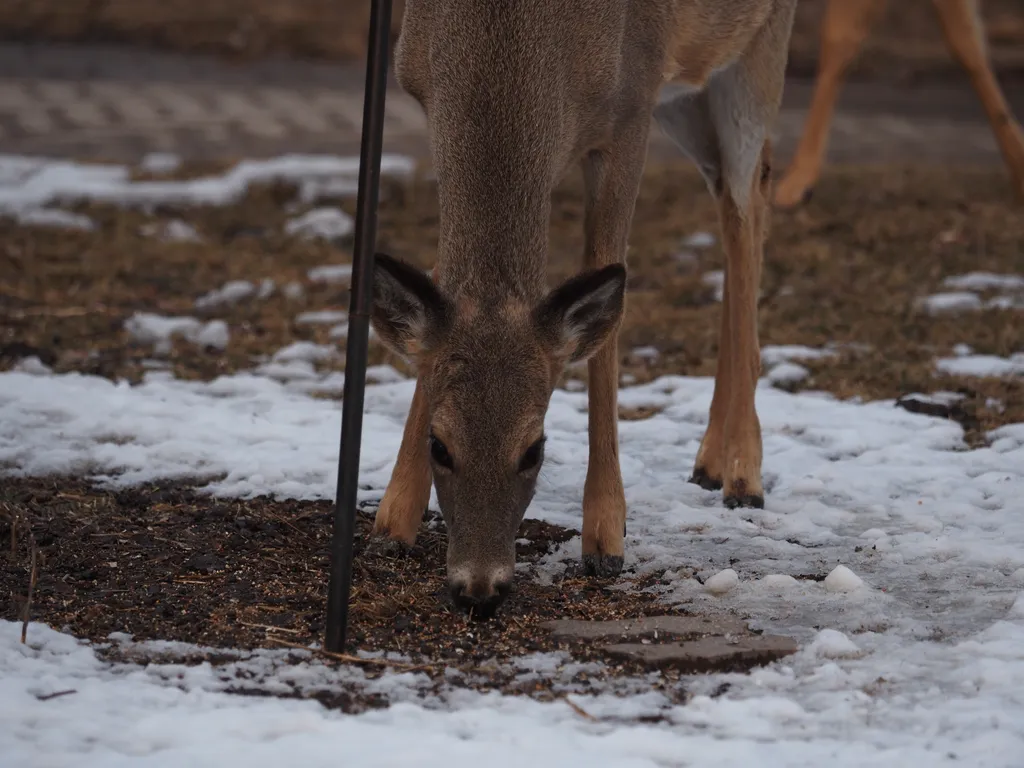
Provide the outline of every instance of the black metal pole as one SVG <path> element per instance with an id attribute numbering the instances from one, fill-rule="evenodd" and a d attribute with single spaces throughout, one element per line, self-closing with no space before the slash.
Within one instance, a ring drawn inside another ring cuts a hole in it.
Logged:
<path id="1" fill-rule="evenodd" d="M 371 0 L 371 7 L 362 130 L 346 360 L 338 473 L 332 543 L 332 557 L 327 607 L 325 649 L 332 652 L 341 652 L 346 644 L 355 526 L 370 309 L 372 304 L 373 259 L 375 248 L 385 100 L 389 62 L 388 49 L 391 21 L 391 0 Z"/>

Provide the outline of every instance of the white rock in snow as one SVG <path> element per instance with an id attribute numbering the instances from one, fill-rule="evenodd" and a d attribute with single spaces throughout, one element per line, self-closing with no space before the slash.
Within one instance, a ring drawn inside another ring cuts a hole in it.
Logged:
<path id="1" fill-rule="evenodd" d="M 706 591 L 715 595 L 723 595 L 729 592 L 739 584 L 739 579 L 738 575 L 734 569 L 729 568 L 721 571 L 706 580 L 704 586 Z"/>
<path id="2" fill-rule="evenodd" d="M 864 655 L 860 648 L 842 632 L 831 629 L 822 629 L 808 647 L 809 651 L 818 657 L 833 659 L 855 658 Z"/>
<path id="3" fill-rule="evenodd" d="M 837 593 L 846 593 L 855 591 L 864 586 L 863 580 L 848 568 L 843 565 L 838 565 L 827 576 L 824 581 L 825 589 L 830 592 Z"/>

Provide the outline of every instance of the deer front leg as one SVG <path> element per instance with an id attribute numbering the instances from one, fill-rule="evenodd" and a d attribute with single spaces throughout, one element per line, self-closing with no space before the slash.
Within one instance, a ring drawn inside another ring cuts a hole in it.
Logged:
<path id="1" fill-rule="evenodd" d="M 424 388 L 423 373 L 418 378 L 395 466 L 375 518 L 373 533 L 406 546 L 412 546 L 415 542 L 424 511 L 430 500 L 431 476 L 428 451 L 429 413 Z"/>
<path id="2" fill-rule="evenodd" d="M 1024 132 L 1012 116 L 1004 95 L 993 73 L 987 50 L 984 27 L 976 0 L 934 0 L 948 47 L 967 72 L 987 115 L 1001 152 L 1010 172 L 1014 191 L 1020 201 L 1024 203 Z"/>
<path id="3" fill-rule="evenodd" d="M 618 354 L 617 334 L 613 334 L 605 344 L 588 362 L 589 384 L 589 461 L 584 490 L 582 545 L 584 566 L 588 573 L 600 577 L 610 577 L 619 574 L 623 563 L 626 516 L 626 505 L 619 461 L 617 427 Z M 644 165 L 648 127 L 637 125 L 621 136 L 610 149 L 588 153 L 582 164 L 586 189 L 585 236 L 585 263 L 588 268 L 597 268 L 613 263 L 624 262 L 629 231 Z"/>
<path id="4" fill-rule="evenodd" d="M 830 0 L 823 18 L 818 71 L 808 117 L 790 168 L 776 188 L 774 203 L 781 208 L 796 206 L 804 200 L 819 176 L 826 149 L 828 132 L 845 72 L 861 47 L 873 24 L 885 6 L 885 0 Z"/>

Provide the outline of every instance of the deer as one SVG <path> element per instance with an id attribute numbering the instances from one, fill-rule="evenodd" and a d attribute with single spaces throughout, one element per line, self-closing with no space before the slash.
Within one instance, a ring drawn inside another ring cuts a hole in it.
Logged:
<path id="1" fill-rule="evenodd" d="M 374 262 L 371 324 L 386 348 L 415 365 L 416 384 L 393 471 L 377 511 L 371 536 L 386 547 L 413 546 L 433 487 L 447 531 L 446 581 L 455 605 L 477 619 L 493 616 L 513 586 L 516 533 L 534 496 L 545 453 L 545 418 L 555 386 L 567 365 L 586 363 L 588 371 L 588 465 L 582 493 L 582 566 L 591 578 L 614 578 L 623 569 L 627 510 L 619 459 L 617 335 L 625 309 L 627 244 L 654 122 L 696 166 L 717 202 L 726 266 L 718 361 L 707 427 L 689 481 L 722 493 L 726 506 L 763 507 L 762 444 L 754 391 L 760 371 L 757 301 L 770 202 L 771 161 L 770 128 L 780 108 L 796 0 L 407 0 L 393 60 L 398 82 L 425 110 L 439 205 L 439 233 L 435 265 L 430 274 L 398 258 L 379 253 Z M 575 164 L 581 168 L 585 191 L 583 270 L 551 289 L 545 284 L 552 192 Z M 662 84 L 676 83 L 674 96 L 659 100 Z"/>
<path id="2" fill-rule="evenodd" d="M 887 0 L 829 0 L 822 23 L 820 55 L 815 85 L 806 123 L 790 166 L 775 187 L 773 204 L 780 209 L 793 208 L 807 201 L 819 177 L 827 148 L 827 136 L 840 89 L 849 66 L 887 5 Z M 932 0 L 940 21 L 947 47 L 966 71 L 981 102 L 1010 175 L 1014 194 L 1024 204 L 1024 132 L 1013 116 L 993 71 L 987 48 L 986 35 L 977 0 Z"/>

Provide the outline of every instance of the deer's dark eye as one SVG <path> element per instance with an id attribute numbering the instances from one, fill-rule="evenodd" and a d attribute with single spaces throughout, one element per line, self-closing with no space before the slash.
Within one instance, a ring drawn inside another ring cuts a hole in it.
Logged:
<path id="1" fill-rule="evenodd" d="M 454 470 L 454 463 L 451 456 L 443 442 L 431 434 L 429 440 L 430 451 L 432 460 L 438 465 L 448 470 Z"/>
<path id="2" fill-rule="evenodd" d="M 546 438 L 542 437 L 529 447 L 522 457 L 517 470 L 521 473 L 526 473 L 536 468 L 539 464 L 543 456 L 544 443 Z"/>

